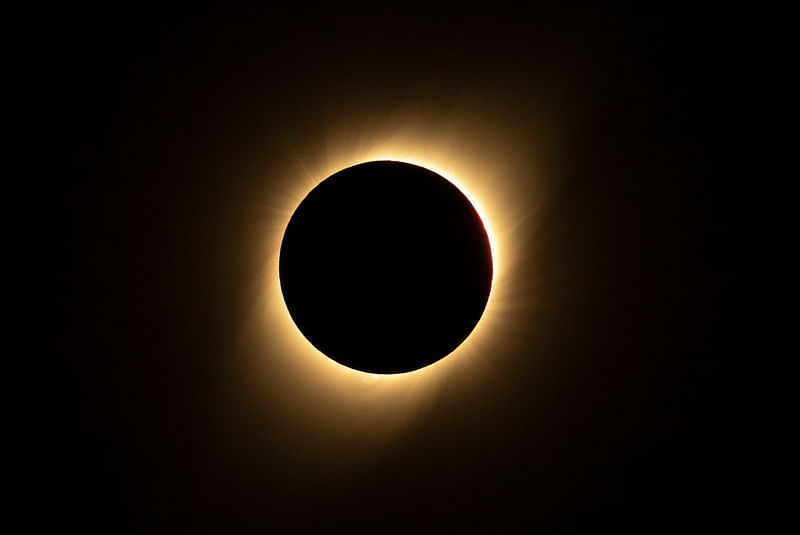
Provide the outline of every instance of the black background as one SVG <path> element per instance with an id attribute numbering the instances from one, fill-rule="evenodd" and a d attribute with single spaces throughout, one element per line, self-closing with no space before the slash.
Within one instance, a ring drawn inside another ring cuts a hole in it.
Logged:
<path id="1" fill-rule="evenodd" d="M 546 8 L 504 12 L 408 5 L 402 8 L 272 10 L 253 4 L 241 9 L 83 8 L 44 14 L 32 46 L 38 52 L 35 124 L 47 141 L 46 218 L 48 313 L 44 383 L 47 392 L 36 501 L 46 504 L 46 519 L 121 531 L 277 529 L 294 531 L 359 529 L 514 528 L 547 519 L 568 522 L 594 511 L 664 523 L 679 519 L 717 522 L 735 498 L 737 477 L 730 428 L 735 415 L 723 374 L 736 345 L 734 293 L 734 182 L 723 170 L 731 106 L 731 65 L 746 63 L 735 43 L 741 36 L 724 14 L 652 9 L 632 14 L 605 10 L 563 14 Z M 247 409 L 214 395 L 231 341 L 248 311 L 250 281 L 260 266 L 240 265 L 241 250 L 258 238 L 241 237 L 240 212 L 254 186 L 245 170 L 269 148 L 314 131 L 320 117 L 411 96 L 444 102 L 464 93 L 502 101 L 518 125 L 544 110 L 560 144 L 550 163 L 560 178 L 539 233 L 541 266 L 519 266 L 551 272 L 547 316 L 536 326 L 544 338 L 536 354 L 522 355 L 514 375 L 467 415 L 433 410 L 358 470 L 338 471 L 334 463 L 300 472 L 255 446 L 238 424 Z"/>

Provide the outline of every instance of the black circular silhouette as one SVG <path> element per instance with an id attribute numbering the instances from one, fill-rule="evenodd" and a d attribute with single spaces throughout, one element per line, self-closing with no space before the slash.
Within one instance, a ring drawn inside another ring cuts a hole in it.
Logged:
<path id="1" fill-rule="evenodd" d="M 450 181 L 423 167 L 397 161 L 376 161 L 357 165 L 335 173 L 313 189 L 297 208 L 286 227 L 280 251 L 279 273 L 281 288 L 290 315 L 304 336 L 321 352 L 342 365 L 365 372 L 387 374 L 408 372 L 427 366 L 448 355 L 468 337 L 480 319 L 490 294 L 493 270 L 490 244 L 483 223 L 468 199 Z"/>

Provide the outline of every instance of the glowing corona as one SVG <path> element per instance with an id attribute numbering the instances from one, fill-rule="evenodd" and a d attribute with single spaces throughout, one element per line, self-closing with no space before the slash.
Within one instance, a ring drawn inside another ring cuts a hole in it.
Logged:
<path id="1" fill-rule="evenodd" d="M 307 442 L 325 436 L 327 441 L 365 445 L 397 431 L 440 387 L 467 389 L 483 376 L 489 378 L 509 345 L 509 329 L 520 328 L 517 298 L 522 283 L 513 274 L 520 242 L 530 245 L 541 204 L 534 201 L 540 165 L 530 146 L 515 142 L 511 125 L 494 118 L 492 114 L 454 113 L 451 121 L 433 121 L 429 110 L 412 107 L 395 116 L 384 117 L 377 125 L 365 111 L 322 129 L 311 138 L 289 146 L 281 162 L 268 162 L 259 172 L 270 178 L 257 198 L 264 199 L 257 223 L 261 237 L 257 261 L 262 265 L 258 305 L 242 332 L 239 348 L 241 372 L 255 378 L 255 396 L 269 396 L 261 401 L 266 418 L 295 418 L 306 423 L 298 432 Z M 485 226 L 489 239 L 493 262 L 493 280 L 485 312 L 469 337 L 448 356 L 425 368 L 402 374 L 376 375 L 348 369 L 323 355 L 307 341 L 290 317 L 282 297 L 278 276 L 279 249 L 283 233 L 295 208 L 318 183 L 341 169 L 373 160 L 391 160 L 411 163 L 434 171 L 455 184 L 474 206 Z"/>

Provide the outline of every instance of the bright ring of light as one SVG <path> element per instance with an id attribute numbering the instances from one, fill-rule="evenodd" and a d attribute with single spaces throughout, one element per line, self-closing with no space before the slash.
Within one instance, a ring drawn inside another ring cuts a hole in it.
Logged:
<path id="1" fill-rule="evenodd" d="M 384 118 L 380 126 L 373 125 L 366 113 L 320 131 L 319 138 L 308 140 L 301 147 L 293 146 L 279 163 L 271 162 L 259 171 L 267 177 L 278 177 L 265 182 L 260 219 L 262 280 L 260 302 L 243 330 L 238 348 L 240 371 L 251 379 L 255 404 L 261 404 L 267 422 L 302 421 L 304 425 L 293 428 L 310 443 L 321 438 L 364 447 L 402 426 L 434 392 L 444 387 L 462 389 L 493 376 L 513 341 L 512 330 L 524 328 L 519 295 L 525 284 L 514 271 L 521 243 L 530 251 L 543 197 L 536 195 L 540 164 L 527 139 L 515 141 L 512 127 L 491 114 L 479 117 L 474 113 L 454 114 L 452 122 L 434 121 L 423 108 Z M 402 374 L 375 376 L 341 366 L 315 349 L 294 324 L 283 301 L 278 276 L 279 249 L 283 233 L 295 208 L 318 183 L 341 169 L 373 160 L 396 160 L 422 166 L 443 176 L 457 186 L 472 203 L 483 222 L 490 240 L 494 269 L 490 294 L 484 313 L 471 335 L 450 355 L 425 368 Z M 387 417 L 387 407 L 391 407 L 391 417 Z"/>

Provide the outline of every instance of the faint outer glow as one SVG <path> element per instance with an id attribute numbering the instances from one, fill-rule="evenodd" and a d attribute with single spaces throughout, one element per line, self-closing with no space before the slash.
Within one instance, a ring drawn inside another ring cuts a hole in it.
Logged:
<path id="1" fill-rule="evenodd" d="M 514 123 L 488 111 L 479 114 L 474 106 L 453 110 L 445 117 L 424 106 L 402 108 L 395 114 L 360 112 L 326 124 L 262 166 L 265 188 L 254 196 L 261 206 L 256 227 L 258 255 L 256 260 L 262 268 L 257 305 L 242 332 L 237 351 L 240 372 L 251 386 L 251 401 L 263 423 L 265 435 L 280 429 L 280 437 L 271 440 L 293 450 L 305 448 L 310 455 L 318 446 L 367 449 L 385 441 L 426 410 L 434 396 L 444 392 L 466 396 L 482 389 L 481 383 L 503 380 L 517 333 L 536 328 L 530 324 L 530 300 L 517 298 L 529 289 L 516 268 L 520 251 L 535 249 L 535 228 L 543 207 L 541 147 L 531 146 L 531 131 L 516 138 Z M 482 219 L 491 244 L 494 273 L 491 292 L 484 314 L 471 335 L 450 355 L 423 369 L 396 375 L 373 375 L 349 369 L 324 356 L 305 339 L 290 317 L 282 296 L 278 275 L 279 250 L 284 231 L 295 208 L 318 183 L 341 169 L 373 160 L 395 160 L 423 166 L 450 180 L 466 195 Z"/>

